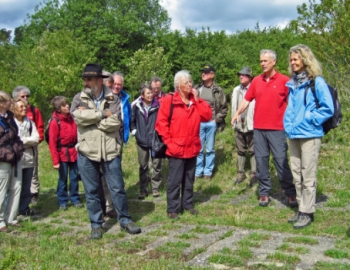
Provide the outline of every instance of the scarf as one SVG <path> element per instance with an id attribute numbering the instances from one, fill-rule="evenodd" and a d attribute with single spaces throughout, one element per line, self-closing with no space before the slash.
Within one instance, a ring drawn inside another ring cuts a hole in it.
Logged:
<path id="1" fill-rule="evenodd" d="M 294 72 L 293 78 L 295 86 L 295 88 L 297 88 L 302 84 L 309 81 L 308 75 L 307 75 L 306 71 L 303 72 L 299 74 L 295 73 Z"/>

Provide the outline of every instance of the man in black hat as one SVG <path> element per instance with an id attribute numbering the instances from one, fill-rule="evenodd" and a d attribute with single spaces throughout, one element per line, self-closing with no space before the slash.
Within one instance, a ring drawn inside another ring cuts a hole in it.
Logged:
<path id="1" fill-rule="evenodd" d="M 103 78 L 107 78 L 102 73 L 102 67 L 97 64 L 87 64 L 82 75 L 84 83 L 84 88 L 82 92 L 75 95 L 72 104 L 71 111 L 77 124 L 78 130 L 78 165 L 85 191 L 87 208 L 92 226 L 91 239 L 98 239 L 102 237 L 102 232 L 101 228 L 103 223 L 100 196 L 102 192 L 102 186 L 100 180 L 100 167 L 107 182 L 118 217 L 121 228 L 132 234 L 140 233 L 141 229 L 133 223 L 128 213 L 128 209 L 127 198 L 122 175 L 120 155 L 121 150 L 122 140 L 118 131 L 121 125 L 121 119 L 120 102 L 118 97 L 112 93 L 110 89 L 103 84 Z"/>
<path id="2" fill-rule="evenodd" d="M 202 147 L 198 156 L 197 157 L 196 170 L 195 174 L 196 178 L 204 176 L 205 180 L 210 180 L 213 174 L 215 159 L 215 139 L 216 131 L 220 132 L 224 129 L 225 123 L 225 118 L 228 112 L 228 109 L 225 95 L 221 87 L 220 87 L 214 82 L 215 72 L 215 68 L 211 65 L 205 65 L 202 69 L 202 82 L 194 87 L 199 91 L 199 97 L 208 102 L 212 109 L 212 120 L 206 123 L 202 122 L 200 125 L 200 135 Z M 204 161 L 204 146 L 206 149 L 206 157 Z"/>
<path id="3" fill-rule="evenodd" d="M 250 174 L 250 187 L 257 183 L 256 172 L 256 162 L 254 154 L 253 124 L 254 109 L 255 105 L 255 99 L 249 105 L 248 109 L 241 114 L 238 119 L 234 126 L 235 132 L 235 140 L 238 157 L 238 162 L 237 163 L 238 167 L 238 171 L 236 181 L 235 179 L 235 184 L 238 184 L 242 182 L 246 179 L 245 169 L 246 153 L 248 150 L 250 157 L 250 163 L 251 167 Z M 243 99 L 248 89 L 253 78 L 252 71 L 250 67 L 244 66 L 237 74 L 240 81 L 240 85 L 236 86 L 233 90 L 232 97 L 232 116 L 237 112 L 238 106 Z"/>

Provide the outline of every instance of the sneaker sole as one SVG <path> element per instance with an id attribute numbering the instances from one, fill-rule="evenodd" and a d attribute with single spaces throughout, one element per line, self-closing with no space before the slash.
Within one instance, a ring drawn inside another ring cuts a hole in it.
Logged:
<path id="1" fill-rule="evenodd" d="M 295 230 L 296 229 L 301 229 L 306 227 L 310 225 L 311 225 L 312 222 L 311 221 L 306 224 L 302 226 L 294 226 L 296 225 L 293 226 Z"/>
<path id="2" fill-rule="evenodd" d="M 133 232 L 130 231 L 125 228 L 121 228 L 121 230 L 125 231 L 130 234 L 134 234 L 132 235 L 136 234 L 140 234 L 142 232 L 141 229 L 137 231 Z"/>

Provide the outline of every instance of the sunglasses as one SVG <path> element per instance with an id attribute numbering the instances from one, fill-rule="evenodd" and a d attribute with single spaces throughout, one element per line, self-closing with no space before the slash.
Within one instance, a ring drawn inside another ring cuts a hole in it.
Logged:
<path id="1" fill-rule="evenodd" d="M 26 97 L 29 98 L 31 96 L 29 95 L 23 95 L 19 97 L 24 98 Z"/>

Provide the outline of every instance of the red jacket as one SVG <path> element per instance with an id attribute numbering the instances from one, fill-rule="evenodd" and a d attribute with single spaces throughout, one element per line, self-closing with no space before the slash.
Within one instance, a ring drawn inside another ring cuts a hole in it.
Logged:
<path id="1" fill-rule="evenodd" d="M 30 120 L 34 122 L 37 128 L 39 135 L 40 139 L 39 143 L 44 140 L 44 123 L 40 110 L 36 107 L 30 104 L 28 104 L 27 109 L 27 113 L 26 115 Z M 31 108 L 34 107 L 35 112 L 33 115 Z M 35 113 L 35 118 L 34 120 L 34 115 Z"/>
<path id="2" fill-rule="evenodd" d="M 49 148 L 51 153 L 53 164 L 57 165 L 61 162 L 75 162 L 77 159 L 77 152 L 75 148 L 75 144 L 77 143 L 77 127 L 75 122 L 71 114 L 65 116 L 59 113 L 54 112 L 52 115 L 52 118 L 49 125 Z M 61 149 L 59 150 L 57 145 L 58 139 L 58 135 L 60 135 L 60 139 Z M 55 118 L 58 118 L 60 121 L 60 130 L 58 124 Z"/>
<path id="3" fill-rule="evenodd" d="M 199 154 L 201 147 L 201 143 L 199 135 L 200 122 L 208 122 L 212 117 L 212 112 L 211 108 L 207 102 L 200 98 L 196 102 L 192 94 L 190 94 L 190 99 L 192 103 L 189 109 L 182 101 L 181 97 L 177 91 L 172 95 L 170 94 L 165 96 L 162 100 L 162 105 L 159 110 L 155 128 L 158 133 L 162 138 L 167 147 L 166 154 L 169 156 L 177 158 L 191 158 L 196 156 Z M 171 100 L 173 103 L 173 111 L 172 118 L 169 125 L 169 117 L 171 105 Z"/>

